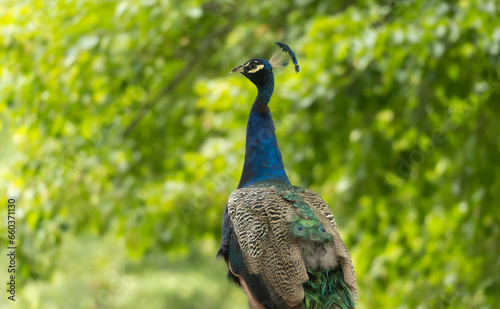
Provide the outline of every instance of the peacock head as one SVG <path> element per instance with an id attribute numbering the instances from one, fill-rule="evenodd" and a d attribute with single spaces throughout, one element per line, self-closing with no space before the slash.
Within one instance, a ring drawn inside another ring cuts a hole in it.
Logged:
<path id="1" fill-rule="evenodd" d="M 249 60 L 244 64 L 236 67 L 231 70 L 231 72 L 239 72 L 241 73 L 250 80 L 258 87 L 263 86 L 268 83 L 273 81 L 273 68 L 284 67 L 288 66 L 288 61 L 286 60 L 289 56 L 294 64 L 296 72 L 299 72 L 299 66 L 294 53 L 287 44 L 279 42 L 274 43 L 280 47 L 280 51 L 274 54 L 269 61 L 257 58 Z"/>
<path id="2" fill-rule="evenodd" d="M 257 59 L 252 59 L 248 61 L 244 64 L 239 66 L 232 69 L 231 72 L 239 72 L 241 73 L 250 80 L 258 87 L 268 82 L 272 79 L 273 75 L 272 70 L 272 65 L 267 61 L 263 59 L 259 59 L 255 58 Z"/>

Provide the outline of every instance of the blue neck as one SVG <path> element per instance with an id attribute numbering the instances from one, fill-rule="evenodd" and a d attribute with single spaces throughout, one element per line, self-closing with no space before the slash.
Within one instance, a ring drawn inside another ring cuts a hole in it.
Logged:
<path id="1" fill-rule="evenodd" d="M 257 86 L 258 90 L 258 94 L 250 112 L 247 126 L 245 158 L 243 170 L 238 188 L 246 187 L 261 181 L 278 181 L 290 184 L 287 176 L 285 172 L 281 154 L 279 150 L 275 134 L 275 127 L 268 106 L 274 87 L 274 78 L 271 73 L 267 82 Z"/>

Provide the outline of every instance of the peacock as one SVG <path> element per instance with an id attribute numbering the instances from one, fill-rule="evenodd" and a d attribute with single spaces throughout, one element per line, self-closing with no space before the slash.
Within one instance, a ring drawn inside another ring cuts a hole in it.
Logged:
<path id="1" fill-rule="evenodd" d="M 231 72 L 239 72 L 256 85 L 258 92 L 251 109 L 247 124 L 244 166 L 238 188 L 230 195 L 223 215 L 222 240 L 217 256 L 224 258 L 228 269 L 228 278 L 235 281 L 246 293 L 249 305 L 253 309 L 272 308 L 283 309 L 287 308 L 342 309 L 354 308 L 357 301 L 357 291 L 355 274 L 350 255 L 339 234 L 335 220 L 326 202 L 315 192 L 291 184 L 284 169 L 282 158 L 277 142 L 273 120 L 268 105 L 274 90 L 273 68 L 288 66 L 289 57 L 295 66 L 295 71 L 300 72 L 295 54 L 287 44 L 276 42 L 280 50 L 268 61 L 256 58 L 232 69 Z"/>

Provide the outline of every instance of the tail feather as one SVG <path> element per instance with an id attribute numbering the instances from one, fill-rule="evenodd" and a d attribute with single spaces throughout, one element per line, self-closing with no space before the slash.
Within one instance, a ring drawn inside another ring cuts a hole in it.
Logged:
<path id="1" fill-rule="evenodd" d="M 312 309 L 327 309 L 331 308 L 350 309 L 355 309 L 355 304 L 352 293 L 345 283 L 343 272 L 341 267 L 336 268 L 325 271 L 319 270 L 313 271 L 308 269 L 309 280 L 303 284 L 305 295 L 304 302 L 305 308 Z"/>

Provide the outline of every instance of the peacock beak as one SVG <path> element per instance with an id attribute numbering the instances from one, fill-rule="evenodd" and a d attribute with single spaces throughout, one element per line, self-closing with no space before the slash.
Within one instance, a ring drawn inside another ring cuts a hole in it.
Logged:
<path id="1" fill-rule="evenodd" d="M 234 68 L 230 71 L 231 73 L 236 72 L 244 72 L 243 67 L 243 65 L 241 65 L 239 66 Z"/>

